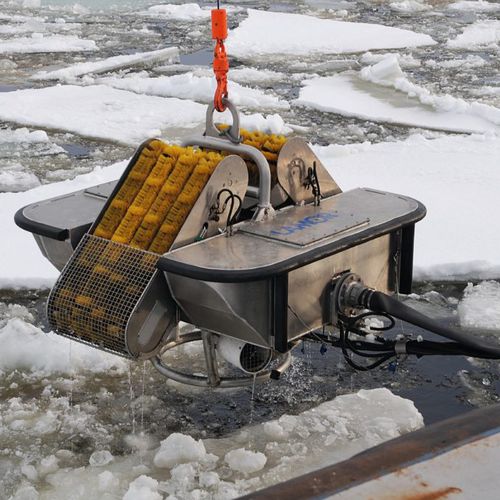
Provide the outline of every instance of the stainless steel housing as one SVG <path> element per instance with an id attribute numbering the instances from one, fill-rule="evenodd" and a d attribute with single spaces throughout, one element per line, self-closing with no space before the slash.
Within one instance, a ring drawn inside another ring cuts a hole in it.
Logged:
<path id="1" fill-rule="evenodd" d="M 276 354 L 286 353 L 274 369 L 277 374 L 290 364 L 290 351 L 304 334 L 332 322 L 329 300 L 332 281 L 338 274 L 348 271 L 361 275 L 368 286 L 387 292 L 395 291 L 410 292 L 412 278 L 414 224 L 425 216 L 425 208 L 418 201 L 403 196 L 364 188 L 343 192 L 305 142 L 299 138 L 288 140 L 278 157 L 276 177 L 278 182 L 272 191 L 270 168 L 263 154 L 256 149 L 239 143 L 239 127 L 237 109 L 229 105 L 234 121 L 228 132 L 222 134 L 213 124 L 213 107 L 207 110 L 207 136 L 188 139 L 183 143 L 234 153 L 220 163 L 186 220 L 171 250 L 163 256 L 157 255 L 126 315 L 119 345 L 104 334 L 97 341 L 60 328 L 54 306 L 49 299 L 49 317 L 55 330 L 69 337 L 130 358 L 149 358 L 162 374 L 175 380 L 202 386 L 234 386 L 249 383 L 249 378 L 225 378 L 218 376 L 214 335 L 225 336 L 268 349 Z M 71 273 L 80 278 L 79 270 L 72 264 L 79 251 L 77 246 L 95 238 L 91 233 L 119 186 L 119 181 L 47 200 L 23 208 L 16 215 L 16 224 L 33 233 L 42 252 L 62 273 L 55 290 Z M 181 373 L 163 364 L 158 353 L 193 340 L 203 340 L 207 369 L 207 377 Z M 221 234 L 226 217 L 206 225 L 218 192 L 227 186 L 251 207 L 258 200 L 253 216 Z M 258 166 L 260 186 L 248 188 L 248 175 L 245 163 L 240 156 L 251 159 Z M 181 319 L 200 329 L 200 334 L 177 335 L 175 327 Z M 321 188 L 321 196 L 310 188 L 314 182 Z M 270 202 L 278 199 L 281 209 L 276 211 Z M 271 369 L 259 375 L 259 379 L 269 377 Z M 203 226 L 206 239 L 197 241 Z"/>

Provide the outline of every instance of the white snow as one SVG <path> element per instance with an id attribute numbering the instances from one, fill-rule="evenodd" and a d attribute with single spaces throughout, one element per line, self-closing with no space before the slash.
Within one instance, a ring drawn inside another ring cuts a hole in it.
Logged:
<path id="1" fill-rule="evenodd" d="M 477 1 L 469 0 L 463 0 L 449 4 L 448 8 L 454 10 L 465 11 L 488 12 L 492 12 L 500 10 L 500 4 L 496 2 L 491 2 L 483 0 L 475 0 Z"/>
<path id="2" fill-rule="evenodd" d="M 263 469 L 267 461 L 266 456 L 260 452 L 254 452 L 241 447 L 237 449 L 227 452 L 224 458 L 225 461 L 233 471 L 240 472 L 244 474 L 251 474 Z"/>
<path id="3" fill-rule="evenodd" d="M 115 56 L 95 61 L 79 63 L 68 67 L 57 70 L 49 71 L 40 71 L 31 77 L 35 80 L 59 80 L 65 82 L 72 81 L 77 77 L 89 74 L 96 74 L 118 70 L 135 66 L 144 66 L 153 64 L 162 61 L 166 61 L 173 64 L 178 58 L 179 52 L 177 47 L 169 47 L 167 48 L 146 52 Z"/>
<path id="4" fill-rule="evenodd" d="M 185 3 L 180 5 L 174 4 L 164 4 L 151 6 L 145 14 L 167 19 L 183 21 L 196 21 L 209 19 L 211 15 L 209 9 L 203 9 L 196 3 Z"/>
<path id="5" fill-rule="evenodd" d="M 500 330 L 500 283 L 495 281 L 484 281 L 476 285 L 469 283 L 464 291 L 464 295 L 457 308 L 459 318 L 461 326 L 468 327 L 485 329 Z"/>
<path id="6" fill-rule="evenodd" d="M 0 41 L 0 54 L 11 53 L 43 53 L 66 52 L 81 52 L 98 50 L 96 43 L 92 40 L 81 39 L 75 36 L 52 35 L 46 36 L 36 32 L 32 37 L 16 38 Z"/>
<path id="7" fill-rule="evenodd" d="M 474 102 L 470 103 L 448 95 L 438 96 L 433 94 L 425 88 L 412 83 L 401 69 L 396 56 L 389 55 L 374 66 L 365 67 L 358 73 L 348 72 L 329 77 L 318 77 L 304 81 L 299 97 L 295 103 L 323 111 L 332 112 L 347 116 L 354 116 L 369 120 L 457 132 L 500 132 L 500 110 L 496 107 Z"/>
<path id="8" fill-rule="evenodd" d="M 28 323 L 19 317 L 13 317 L 4 325 L 0 329 L 0 344 L 2 348 L 0 352 L 0 373 L 9 373 L 15 370 L 26 372 L 38 377 L 43 377 L 49 374 L 59 373 L 64 374 L 72 374 L 78 372 L 104 372 L 108 373 L 113 372 L 123 373 L 127 365 L 126 361 L 118 357 L 75 342 L 52 333 L 44 333 L 38 328 Z"/>
<path id="9" fill-rule="evenodd" d="M 160 448 L 156 453 L 154 457 L 154 463 L 156 467 L 163 468 L 171 468 L 176 465 L 200 460 L 206 456 L 206 450 L 202 440 L 197 441 L 190 436 L 178 433 L 173 433 L 161 442 Z"/>
<path id="10" fill-rule="evenodd" d="M 431 9 L 431 7 L 423 1 L 411 0 L 404 0 L 397 2 L 393 2 L 389 4 L 392 9 L 398 12 L 406 13 L 410 13 L 421 12 Z"/>
<path id="11" fill-rule="evenodd" d="M 362 186 L 408 195 L 421 201 L 427 208 L 427 216 L 416 225 L 415 248 L 415 276 L 419 279 L 461 279 L 475 277 L 500 278 L 500 231 L 485 229 L 483 222 L 498 212 L 498 187 L 500 183 L 500 141 L 498 137 L 485 135 L 457 136 L 446 136 L 434 139 L 427 139 L 420 135 L 412 135 L 406 141 L 341 146 L 315 147 L 315 151 L 344 190 Z"/>
<path id="12" fill-rule="evenodd" d="M 310 16 L 295 14 L 260 11 L 249 9 L 247 18 L 235 29 L 230 31 L 227 42 L 227 49 L 231 55 L 241 58 L 251 58 L 257 56 L 267 56 L 273 54 L 286 54 L 296 56 L 305 55 L 361 52 L 373 49 L 384 49 L 410 47 L 425 45 L 432 45 L 436 43 L 430 36 L 406 30 L 374 24 L 345 22 L 326 19 L 321 19 Z"/>
<path id="13" fill-rule="evenodd" d="M 482 20 L 465 27 L 462 33 L 457 36 L 456 38 L 448 40 L 447 46 L 452 49 L 480 50 L 481 49 L 494 49 L 498 50 L 500 39 L 500 20 Z"/>
<path id="14" fill-rule="evenodd" d="M 140 73 L 129 76 L 121 77 L 109 77 L 98 79 L 97 83 L 104 84 L 112 87 L 137 93 L 165 97 L 176 97 L 182 99 L 190 99 L 198 102 L 207 103 L 213 102 L 217 82 L 213 76 L 196 76 L 191 73 L 169 76 L 164 76 L 152 78 Z M 285 101 L 256 89 L 244 86 L 228 80 L 228 90 L 231 101 L 237 106 L 249 108 L 288 109 L 290 105 Z"/>

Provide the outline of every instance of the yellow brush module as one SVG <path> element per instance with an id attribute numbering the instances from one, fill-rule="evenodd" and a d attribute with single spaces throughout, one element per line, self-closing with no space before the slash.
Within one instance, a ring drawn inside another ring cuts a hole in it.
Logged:
<path id="1" fill-rule="evenodd" d="M 103 238 L 110 239 L 123 218 L 130 204 L 139 191 L 150 172 L 156 163 L 159 156 L 162 150 L 163 143 L 158 140 L 153 140 L 144 146 L 133 166 L 132 170 L 127 177 L 109 205 L 107 209 L 94 232 L 95 235 Z"/>
<path id="2" fill-rule="evenodd" d="M 144 182 L 142 187 L 137 194 L 122 220 L 112 236 L 111 240 L 124 244 L 129 244 L 147 212 L 155 200 L 160 190 L 173 168 L 174 162 L 173 158 L 162 154 L 159 158 Z"/>
<path id="3" fill-rule="evenodd" d="M 191 148 L 183 148 L 172 146 L 172 157 L 177 159 L 175 166 L 166 180 L 148 211 L 145 215 L 130 244 L 134 248 L 148 249 L 159 228 L 163 222 L 168 212 L 176 199 L 181 192 L 194 167 L 199 160 L 201 152 L 196 152 Z"/>
<path id="4" fill-rule="evenodd" d="M 156 236 L 149 247 L 149 251 L 160 254 L 162 254 L 169 250 L 188 215 L 202 191 L 211 175 L 222 158 L 220 154 L 212 152 L 204 152 L 202 156 L 200 154 L 199 162 L 193 170 L 184 187 L 168 212 Z"/>
<path id="5" fill-rule="evenodd" d="M 243 144 L 254 147 L 262 152 L 266 159 L 268 160 L 271 172 L 271 182 L 273 188 L 277 182 L 277 160 L 282 147 L 286 143 L 287 139 L 284 135 L 268 134 L 258 131 L 249 131 L 241 128 L 240 133 Z M 258 185 L 259 179 L 258 168 L 253 161 L 245 159 L 247 165 L 249 176 L 249 184 L 254 186 Z M 217 128 L 222 131 L 229 127 L 220 123 Z"/>

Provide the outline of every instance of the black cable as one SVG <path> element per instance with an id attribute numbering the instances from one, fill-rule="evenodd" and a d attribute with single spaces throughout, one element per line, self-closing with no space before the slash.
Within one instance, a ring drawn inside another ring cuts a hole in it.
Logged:
<path id="1" fill-rule="evenodd" d="M 392 358 L 396 354 L 390 353 L 385 355 L 375 356 L 372 357 L 380 358 L 371 364 L 367 365 L 360 365 L 356 363 L 351 359 L 347 350 L 347 337 L 348 333 L 340 323 L 339 325 L 340 337 L 341 349 L 344 356 L 345 361 L 353 368 L 359 371 L 368 371 L 373 369 L 381 365 L 385 362 Z"/>
<path id="2" fill-rule="evenodd" d="M 500 359 L 500 347 L 494 346 L 475 339 L 468 335 L 438 323 L 395 299 L 381 292 L 375 291 L 371 291 L 371 293 L 364 295 L 364 299 L 360 305 L 376 312 L 384 312 L 403 320 L 414 325 L 454 341 L 471 350 L 476 354 L 470 354 L 468 355 L 482 357 L 487 356 L 491 359 Z"/>
<path id="3" fill-rule="evenodd" d="M 230 206 L 226 223 L 226 227 L 227 227 L 235 223 L 238 216 L 241 211 L 242 207 L 242 200 L 240 196 L 234 193 L 230 189 L 225 188 L 220 190 L 217 196 L 217 214 L 222 214 L 226 209 L 228 202 L 230 202 Z M 220 208 L 221 202 L 220 200 L 223 193 L 229 194 Z M 238 206 L 237 210 L 233 214 L 235 199 L 238 201 Z"/>

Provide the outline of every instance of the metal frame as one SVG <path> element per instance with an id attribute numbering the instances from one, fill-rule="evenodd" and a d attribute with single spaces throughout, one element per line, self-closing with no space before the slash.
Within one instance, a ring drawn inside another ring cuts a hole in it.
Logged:
<path id="1" fill-rule="evenodd" d="M 203 387 L 230 388 L 241 387 L 251 385 L 255 382 L 262 382 L 267 380 L 273 376 L 283 373 L 291 364 L 291 351 L 289 351 L 283 356 L 283 360 L 274 368 L 265 370 L 254 375 L 239 377 L 221 377 L 218 371 L 215 347 L 214 336 L 211 332 L 199 330 L 184 334 L 164 345 L 159 354 L 152 358 L 150 360 L 154 367 L 164 376 L 180 383 Z M 205 360 L 207 367 L 207 376 L 194 375 L 178 371 L 165 365 L 160 356 L 166 352 L 186 343 L 201 340 L 203 341 Z"/>
<path id="2" fill-rule="evenodd" d="M 223 100 L 233 117 L 233 122 L 229 129 L 222 132 L 218 130 L 213 121 L 213 116 L 215 109 L 213 104 L 209 105 L 206 117 L 206 131 L 205 136 L 195 136 L 188 138 L 181 143 L 182 146 L 197 146 L 205 148 L 225 151 L 248 157 L 256 164 L 259 171 L 258 204 L 254 214 L 253 219 L 258 221 L 270 218 L 275 214 L 270 200 L 271 196 L 271 171 L 267 160 L 261 151 L 251 146 L 245 145 L 240 143 L 239 119 L 239 114 L 237 109 L 233 103 L 227 99 Z"/>

